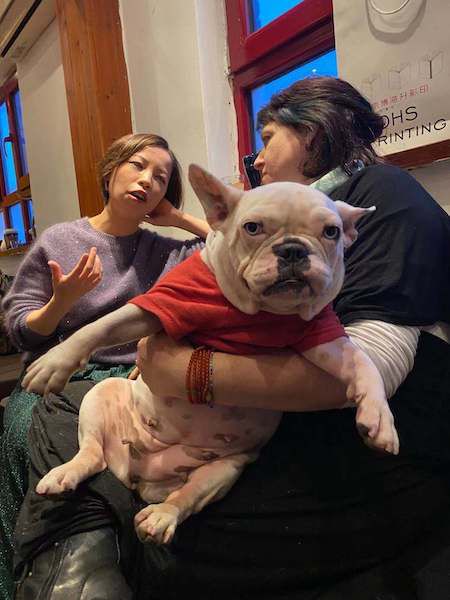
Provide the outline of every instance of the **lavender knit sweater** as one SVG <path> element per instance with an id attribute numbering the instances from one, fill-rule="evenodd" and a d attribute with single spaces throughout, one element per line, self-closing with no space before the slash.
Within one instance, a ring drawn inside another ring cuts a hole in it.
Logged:
<path id="1" fill-rule="evenodd" d="M 6 314 L 6 326 L 13 343 L 24 353 L 24 361 L 29 362 L 70 335 L 82 326 L 120 307 L 133 297 L 144 292 L 152 286 L 166 265 L 173 266 L 202 245 L 198 238 L 184 242 L 176 239 L 161 236 L 144 228 L 129 236 L 117 237 L 95 230 L 86 217 L 75 221 L 58 224 L 46 229 L 35 242 L 18 270 L 11 289 L 2 303 Z M 30 330 L 25 321 L 27 314 L 45 305 L 52 296 L 51 273 L 47 262 L 54 259 L 61 265 L 63 273 L 67 274 L 75 265 L 83 253 L 88 251 L 92 246 L 96 247 L 103 266 L 103 279 L 95 288 L 82 297 L 60 323 L 56 331 L 50 336 L 43 336 Z M 137 344 L 133 343 L 99 351 L 92 357 L 92 361 L 111 364 L 134 363 Z"/>

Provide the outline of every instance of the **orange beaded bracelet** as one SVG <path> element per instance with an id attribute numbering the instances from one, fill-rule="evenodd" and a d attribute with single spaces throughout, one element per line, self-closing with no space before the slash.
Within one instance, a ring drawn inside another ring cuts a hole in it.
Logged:
<path id="1" fill-rule="evenodd" d="M 197 348 L 192 352 L 186 374 L 186 389 L 189 402 L 193 404 L 206 404 L 213 407 L 213 384 L 212 380 L 213 368 L 213 357 L 214 351 L 208 348 L 202 346 Z"/>

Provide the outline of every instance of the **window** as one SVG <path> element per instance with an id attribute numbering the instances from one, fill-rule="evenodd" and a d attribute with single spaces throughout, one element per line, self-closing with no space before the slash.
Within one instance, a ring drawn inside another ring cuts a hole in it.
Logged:
<path id="1" fill-rule="evenodd" d="M 238 121 L 238 140 L 240 157 L 251 152 L 256 151 L 261 147 L 261 141 L 255 129 L 255 119 L 259 108 L 267 102 L 273 93 L 285 87 L 294 81 L 310 75 L 337 75 L 337 70 L 332 15 L 332 0 L 230 0 L 226 0 L 231 75 L 233 79 L 234 98 Z"/>
<path id="2" fill-rule="evenodd" d="M 251 0 L 249 8 L 250 24 L 250 31 L 255 31 L 263 27 L 295 6 L 301 3 L 302 0 L 277 0 L 276 2 L 264 0 Z"/>
<path id="3" fill-rule="evenodd" d="M 30 242 L 32 238 L 30 230 L 34 222 L 24 134 L 20 94 L 16 79 L 11 79 L 0 88 L 0 191 L 1 199 L 0 238 L 4 239 L 4 229 L 13 228 L 18 231 L 18 245 L 24 245 Z"/>

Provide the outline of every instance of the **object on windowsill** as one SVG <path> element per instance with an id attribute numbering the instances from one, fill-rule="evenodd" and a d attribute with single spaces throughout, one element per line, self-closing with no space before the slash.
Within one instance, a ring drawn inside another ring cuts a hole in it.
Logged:
<path id="1" fill-rule="evenodd" d="M 30 238 L 32 241 L 36 239 L 36 231 L 34 217 L 31 224 L 31 228 L 28 231 Z"/>
<path id="2" fill-rule="evenodd" d="M 4 238 L 0 246 L 0 250 L 5 250 L 18 248 L 19 244 L 18 239 L 18 233 L 16 229 L 12 228 L 6 228 L 4 231 Z"/>

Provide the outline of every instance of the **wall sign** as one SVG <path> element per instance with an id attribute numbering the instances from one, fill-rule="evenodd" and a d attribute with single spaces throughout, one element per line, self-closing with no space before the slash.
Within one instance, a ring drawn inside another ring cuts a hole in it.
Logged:
<path id="1" fill-rule="evenodd" d="M 350 3 L 346 0 L 333 0 L 335 35 L 339 76 L 355 85 L 371 102 L 374 107 L 384 117 L 385 127 L 382 137 L 376 142 L 376 149 L 381 154 L 389 154 L 450 139 L 450 0 L 360 0 Z"/>

